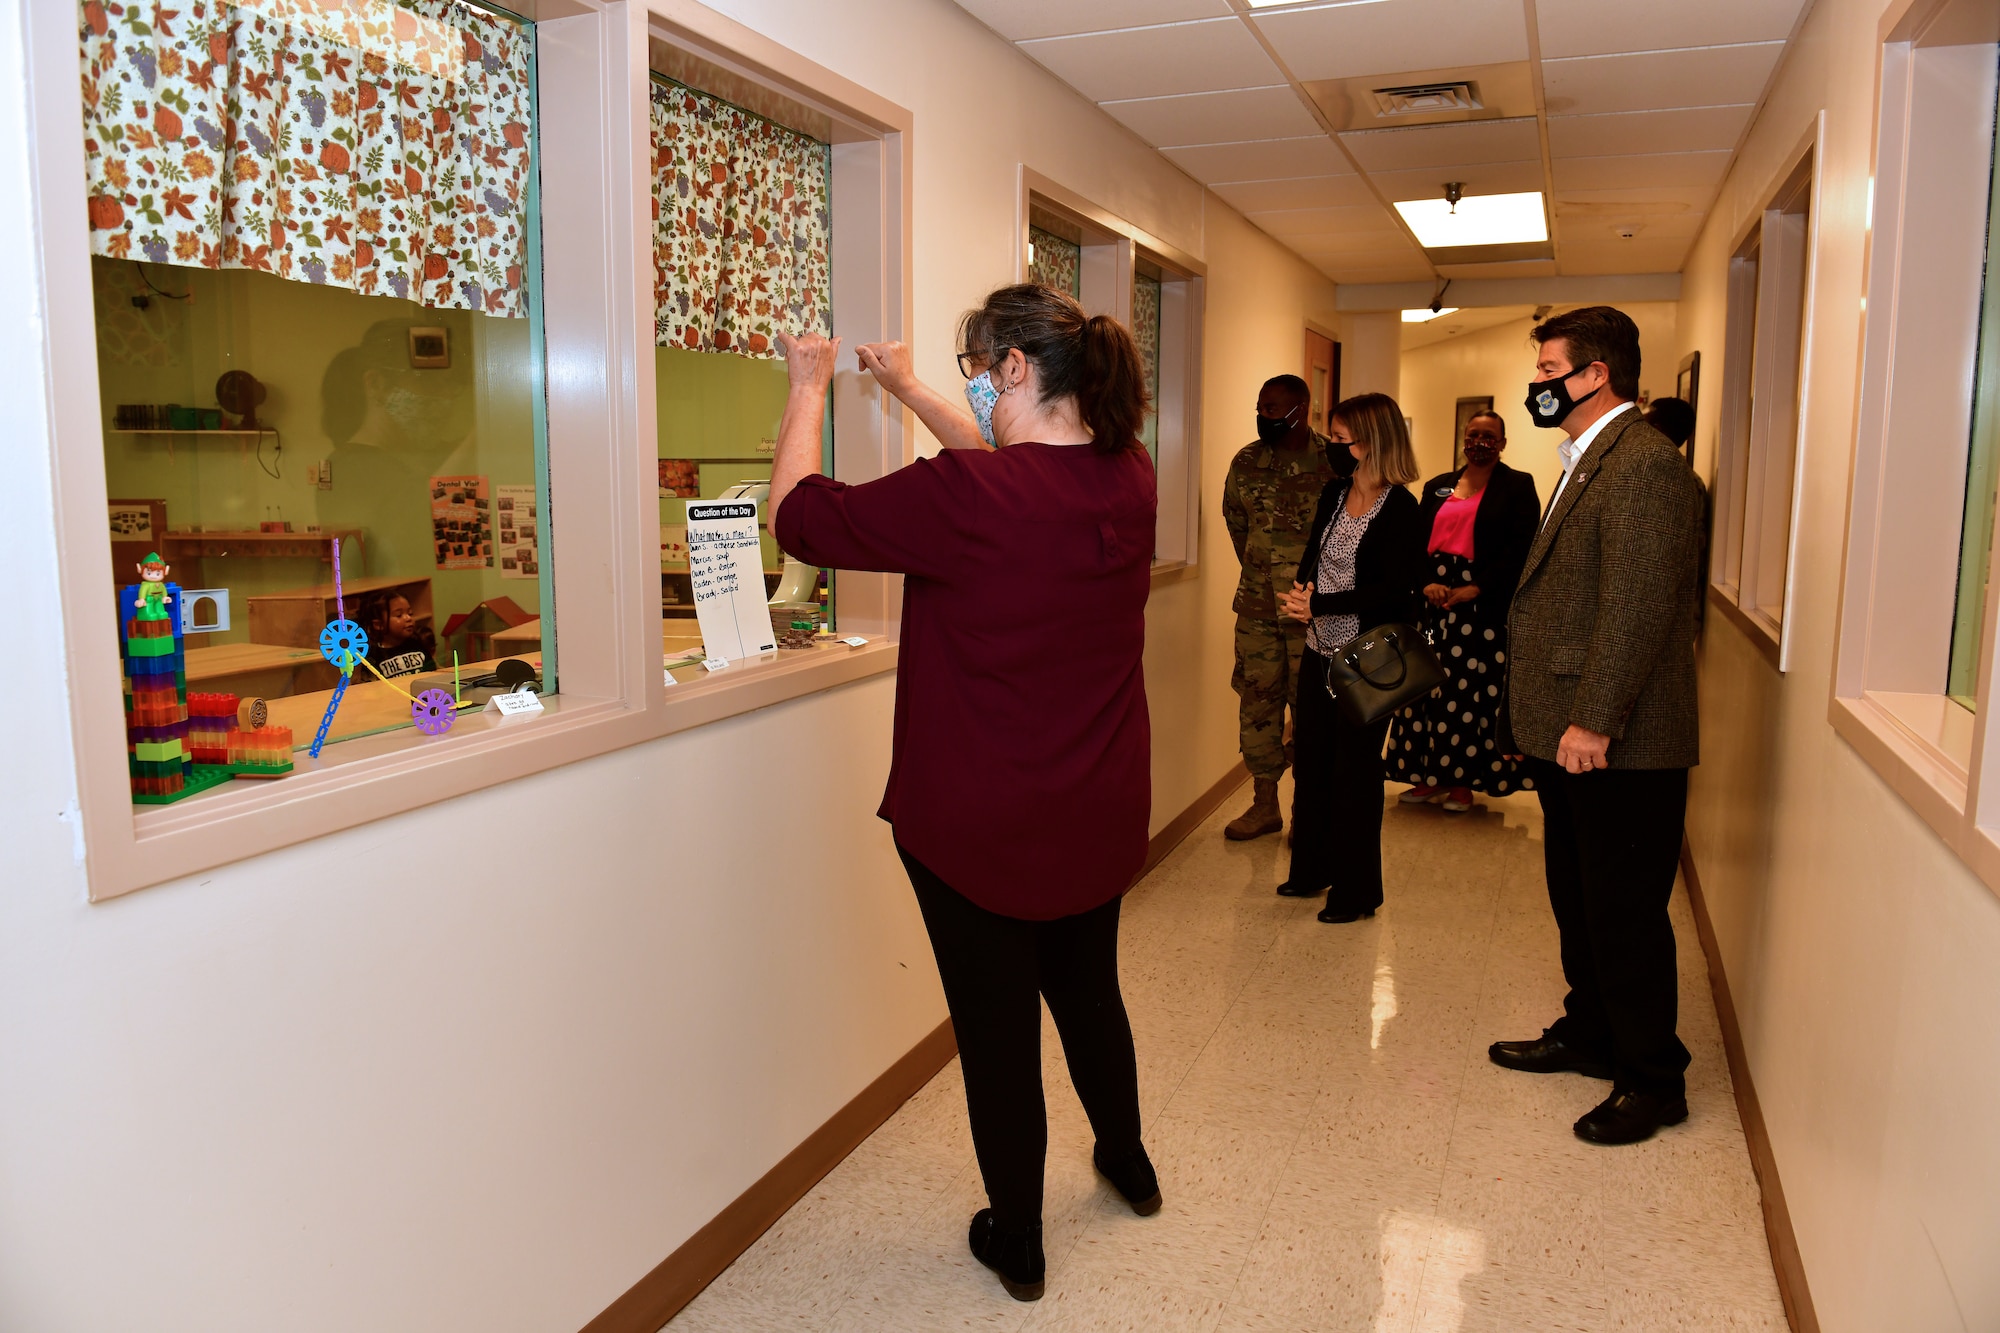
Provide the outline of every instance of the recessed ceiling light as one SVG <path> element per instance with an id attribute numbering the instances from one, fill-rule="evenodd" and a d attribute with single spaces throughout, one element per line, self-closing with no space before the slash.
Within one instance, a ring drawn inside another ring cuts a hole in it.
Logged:
<path id="1" fill-rule="evenodd" d="M 1445 307 L 1434 311 L 1428 308 L 1402 310 L 1401 315 L 1402 322 L 1408 324 L 1420 324 L 1455 313 L 1458 308 L 1452 307 Z"/>
<path id="2" fill-rule="evenodd" d="M 1454 206 L 1442 198 L 1396 201 L 1395 206 L 1425 249 L 1542 242 L 1548 239 L 1546 214 L 1541 192 L 1464 196 Z"/>

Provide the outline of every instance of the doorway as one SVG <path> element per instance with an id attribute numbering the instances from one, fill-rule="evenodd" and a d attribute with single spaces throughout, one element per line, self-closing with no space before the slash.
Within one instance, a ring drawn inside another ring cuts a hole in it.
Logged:
<path id="1" fill-rule="evenodd" d="M 1339 344 L 1329 337 L 1308 327 L 1304 334 L 1304 376 L 1310 392 L 1309 422 L 1312 429 L 1321 434 L 1325 434 L 1328 409 L 1338 399 L 1340 350 Z"/>

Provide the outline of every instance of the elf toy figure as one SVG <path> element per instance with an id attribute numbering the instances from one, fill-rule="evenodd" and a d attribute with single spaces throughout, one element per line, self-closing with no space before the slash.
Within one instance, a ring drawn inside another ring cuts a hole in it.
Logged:
<path id="1" fill-rule="evenodd" d="M 171 567 L 156 553 L 149 553 L 137 568 L 140 579 L 138 595 L 134 603 L 137 613 L 135 619 L 142 621 L 168 621 L 166 582 Z"/>

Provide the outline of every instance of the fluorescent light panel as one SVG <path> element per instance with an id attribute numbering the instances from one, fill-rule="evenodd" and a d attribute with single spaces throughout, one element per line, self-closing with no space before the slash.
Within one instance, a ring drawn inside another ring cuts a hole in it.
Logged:
<path id="1" fill-rule="evenodd" d="M 1402 310 L 1401 315 L 1402 322 L 1408 324 L 1420 324 L 1455 313 L 1459 309 L 1454 307 L 1444 307 L 1434 312 L 1427 308 Z"/>
<path id="2" fill-rule="evenodd" d="M 1425 249 L 1543 242 L 1549 239 L 1543 195 L 1538 192 L 1463 197 L 1454 209 L 1442 198 L 1396 201 L 1395 206 Z"/>

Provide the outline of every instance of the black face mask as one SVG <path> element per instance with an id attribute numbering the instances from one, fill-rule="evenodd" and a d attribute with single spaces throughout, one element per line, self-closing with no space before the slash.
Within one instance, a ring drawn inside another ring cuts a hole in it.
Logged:
<path id="1" fill-rule="evenodd" d="M 1296 407 L 1282 417 L 1266 417 L 1260 413 L 1256 418 L 1256 429 L 1259 441 L 1267 445 L 1279 445 L 1291 434 L 1295 424 L 1294 419 L 1300 409 Z"/>
<path id="2" fill-rule="evenodd" d="M 1606 386 L 1602 385 L 1579 399 L 1572 397 L 1567 386 L 1568 379 L 1588 368 L 1587 364 L 1555 379 L 1531 381 L 1524 404 L 1536 426 L 1547 428 L 1559 427 L 1577 406 L 1593 397 Z"/>

